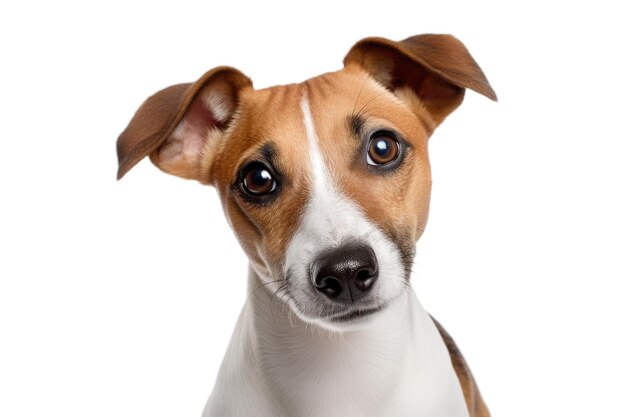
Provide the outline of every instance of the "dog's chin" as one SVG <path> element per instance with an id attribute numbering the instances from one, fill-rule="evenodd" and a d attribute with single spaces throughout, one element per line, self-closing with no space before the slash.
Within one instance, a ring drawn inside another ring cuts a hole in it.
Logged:
<path id="1" fill-rule="evenodd" d="M 323 329 L 335 332 L 345 332 L 365 329 L 370 326 L 378 320 L 387 308 L 387 304 L 376 304 L 376 305 L 356 307 L 354 306 L 348 307 L 343 311 L 336 311 L 330 314 L 314 317 L 300 312 L 297 307 L 293 308 L 296 315 L 305 323 Z"/>

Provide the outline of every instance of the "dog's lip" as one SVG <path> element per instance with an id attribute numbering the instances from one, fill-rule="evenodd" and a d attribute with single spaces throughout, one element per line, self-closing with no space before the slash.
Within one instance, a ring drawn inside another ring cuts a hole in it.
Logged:
<path id="1" fill-rule="evenodd" d="M 328 320 L 336 322 L 345 322 L 366 317 L 378 312 L 384 308 L 384 305 L 385 304 L 371 307 L 353 309 L 353 310 L 347 312 L 341 313 L 327 317 Z"/>

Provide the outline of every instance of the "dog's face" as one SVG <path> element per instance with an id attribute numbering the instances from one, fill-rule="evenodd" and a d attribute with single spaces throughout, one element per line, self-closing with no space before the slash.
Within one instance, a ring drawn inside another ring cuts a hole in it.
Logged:
<path id="1" fill-rule="evenodd" d="M 228 219 L 256 270 L 267 281 L 279 280 L 270 288 L 282 289 L 281 295 L 301 318 L 308 320 L 337 322 L 378 310 L 399 295 L 406 288 L 414 244 L 426 222 L 430 184 L 430 175 L 426 150 L 428 133 L 423 123 L 404 103 L 358 68 L 327 74 L 300 84 L 257 91 L 247 90 L 240 97 L 240 116 L 231 131 L 222 138 L 222 145 L 214 158 L 213 182 L 219 191 Z"/>
<path id="2" fill-rule="evenodd" d="M 160 91 L 145 102 L 118 141 L 120 177 L 147 154 L 164 171 L 216 186 L 226 215 L 253 267 L 268 289 L 277 293 L 302 320 L 337 330 L 361 323 L 391 303 L 407 288 L 415 244 L 427 224 L 431 180 L 427 151 L 428 140 L 434 128 L 461 103 L 466 86 L 496 99 L 484 76 L 461 43 L 449 36 L 421 35 L 397 43 L 377 38 L 364 39 L 353 47 L 346 58 L 344 69 L 295 84 L 255 90 L 246 76 L 231 68 L 216 68 L 194 84 L 183 84 Z"/>

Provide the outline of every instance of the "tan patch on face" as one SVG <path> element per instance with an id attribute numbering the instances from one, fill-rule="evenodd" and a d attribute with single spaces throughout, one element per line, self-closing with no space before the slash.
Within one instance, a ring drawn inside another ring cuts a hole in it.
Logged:
<path id="1" fill-rule="evenodd" d="M 356 67 L 350 67 L 345 70 L 320 76 L 307 82 L 310 105 L 319 140 L 319 147 L 335 184 L 344 194 L 363 208 L 368 218 L 395 239 L 408 240 L 417 241 L 427 222 L 431 183 L 431 178 L 427 152 L 427 140 L 432 129 L 423 122 L 429 117 L 415 96 L 395 96 Z M 398 133 L 408 144 L 401 164 L 393 170 L 385 171 L 367 165 L 366 156 L 370 135 L 379 130 L 390 130 Z M 364 122 L 359 136 L 355 136 L 350 126 L 350 118 L 358 114 Z"/>
<path id="2" fill-rule="evenodd" d="M 244 250 L 258 271 L 277 280 L 285 251 L 297 227 L 300 215 L 305 206 L 310 187 L 306 136 L 299 107 L 299 101 L 302 93 L 300 85 L 290 85 L 255 91 L 246 91 L 241 98 L 241 104 L 232 129 L 226 132 L 220 143 L 219 149 L 212 165 L 212 178 L 223 204 L 225 212 Z M 243 197 L 237 186 L 239 170 L 251 161 L 262 161 L 267 164 L 277 173 L 279 185 L 274 198 L 263 204 L 256 204 Z M 271 161 L 267 161 L 262 149 L 271 145 L 272 155 Z"/>

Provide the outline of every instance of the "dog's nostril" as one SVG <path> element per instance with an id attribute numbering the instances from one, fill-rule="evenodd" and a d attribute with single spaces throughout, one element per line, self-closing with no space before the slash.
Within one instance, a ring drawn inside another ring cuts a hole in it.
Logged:
<path id="1" fill-rule="evenodd" d="M 317 290 L 323 293 L 330 298 L 333 299 L 340 295 L 343 290 L 343 288 L 339 280 L 333 276 L 329 276 L 321 279 L 320 283 L 315 283 Z"/>
<path id="2" fill-rule="evenodd" d="M 364 268 L 357 271 L 355 278 L 356 280 L 363 281 L 367 280 L 373 277 L 374 276 L 376 271 L 372 268 Z"/>
<path id="3" fill-rule="evenodd" d="M 363 269 L 358 271 L 354 279 L 354 285 L 360 290 L 365 292 L 370 289 L 373 284 L 375 280 L 376 271 L 369 269 Z"/>
<path id="4" fill-rule="evenodd" d="M 323 254 L 313 263 L 311 270 L 311 278 L 316 289 L 331 299 L 340 302 L 348 303 L 356 301 L 366 295 L 373 286 L 378 276 L 378 268 L 376 256 L 368 246 L 352 244 Z"/>

